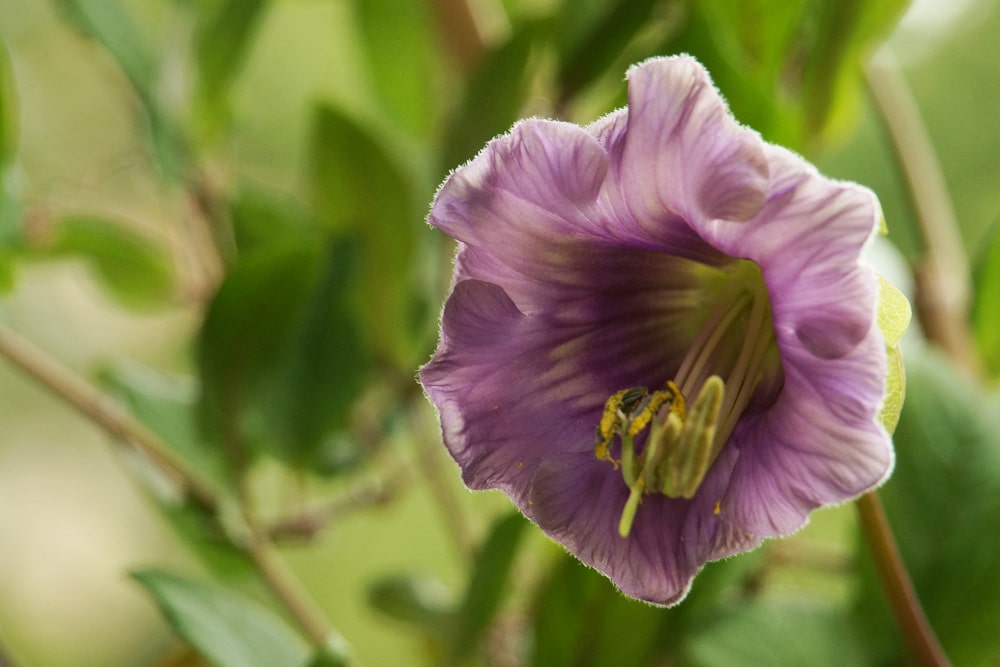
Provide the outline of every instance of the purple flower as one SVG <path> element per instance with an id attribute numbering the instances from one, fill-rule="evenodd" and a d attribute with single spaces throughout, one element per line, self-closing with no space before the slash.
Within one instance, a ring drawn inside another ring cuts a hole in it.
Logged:
<path id="1" fill-rule="evenodd" d="M 875 324 L 879 282 L 858 257 L 881 219 L 879 204 L 869 189 L 824 178 L 796 154 L 767 143 L 734 120 L 703 68 L 689 56 L 651 59 L 628 72 L 629 105 L 586 127 L 539 119 L 522 121 L 449 176 L 435 198 L 429 222 L 459 241 L 452 291 L 443 310 L 439 348 L 419 376 L 440 417 L 443 438 L 469 487 L 502 489 L 532 522 L 631 596 L 666 606 L 681 601 L 704 562 L 753 549 L 766 538 L 788 534 L 803 526 L 811 510 L 858 496 L 886 479 L 894 461 L 890 438 L 879 420 L 887 370 L 886 341 Z"/>

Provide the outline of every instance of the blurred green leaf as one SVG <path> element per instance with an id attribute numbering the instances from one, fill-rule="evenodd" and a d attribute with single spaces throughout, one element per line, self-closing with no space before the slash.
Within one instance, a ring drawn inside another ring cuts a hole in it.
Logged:
<path id="1" fill-rule="evenodd" d="M 198 95 L 210 129 L 223 120 L 222 116 L 227 109 L 226 103 L 228 92 L 240 69 L 252 44 L 252 40 L 267 4 L 267 0 L 225 0 L 221 6 L 198 25 L 194 38 L 194 49 L 198 70 Z"/>
<path id="2" fill-rule="evenodd" d="M 100 42 L 118 63 L 135 89 L 147 104 L 153 99 L 152 93 L 157 66 L 153 55 L 126 10 L 118 0 L 57 0 L 56 4 L 66 18 L 82 32 Z"/>
<path id="3" fill-rule="evenodd" d="M 347 413 L 363 382 L 368 361 L 367 346 L 356 323 L 356 243 L 340 240 L 319 243 L 294 238 L 243 257 L 227 276 L 210 306 L 198 343 L 202 390 L 199 406 L 200 423 L 208 439 L 232 450 L 231 455 L 244 456 L 251 450 L 262 449 L 298 467 L 320 467 L 325 437 L 345 424 Z"/>
<path id="4" fill-rule="evenodd" d="M 5 45 L 0 41 L 0 179 L 2 179 L 5 170 L 13 160 L 17 151 L 18 137 L 18 101 L 13 72 Z"/>
<path id="5" fill-rule="evenodd" d="M 591 0 L 587 2 L 564 2 L 553 23 L 556 30 L 559 59 L 558 79 L 561 99 L 569 99 L 619 59 L 626 45 L 647 22 L 659 0 L 619 0 L 596 2 Z M 559 35 L 570 35 L 577 34 L 577 39 L 560 38 Z M 563 30 L 566 25 L 577 26 L 576 30 Z"/>
<path id="6" fill-rule="evenodd" d="M 187 500 L 181 504 L 169 504 L 162 507 L 164 515 L 176 533 L 191 552 L 213 577 L 216 581 L 243 585 L 258 581 L 258 571 L 246 551 L 240 549 L 233 544 L 217 517 L 201 506 Z"/>
<path id="7" fill-rule="evenodd" d="M 56 4 L 65 18 L 84 34 L 98 41 L 119 65 L 141 101 L 146 117 L 151 145 L 165 176 L 178 181 L 186 176 L 190 161 L 189 146 L 176 122 L 160 106 L 156 92 L 159 63 L 124 6 L 117 0 L 56 0 Z"/>
<path id="8" fill-rule="evenodd" d="M 955 664 L 982 665 L 994 663 L 1000 654 L 1000 642 L 994 630 L 1000 626 L 1000 569 L 996 568 L 997 534 L 990 528 L 1000 525 L 1000 450 L 996 445 L 996 434 L 1000 428 L 1000 412 L 997 395 L 984 395 L 981 389 L 970 384 L 938 353 L 924 350 L 906 350 L 907 397 L 895 435 L 897 459 L 892 479 L 879 492 L 916 591 L 933 628 Z M 878 580 L 869 564 L 860 594 L 858 624 L 871 648 L 887 661 L 906 655 L 893 620 L 885 604 Z"/>
<path id="9" fill-rule="evenodd" d="M 688 639 L 713 624 L 721 617 L 742 609 L 751 599 L 747 583 L 757 574 L 764 559 L 762 551 L 758 550 L 740 557 L 708 563 L 695 579 L 690 593 L 682 603 L 669 609 L 657 608 L 624 596 L 602 575 L 566 554 L 557 560 L 537 594 L 533 614 L 533 643 L 529 664 L 533 666 L 564 665 L 575 667 L 616 667 L 623 665 L 689 664 Z"/>
<path id="10" fill-rule="evenodd" d="M 689 639 L 688 653 L 691 665 L 708 667 L 716 665 L 739 665 L 743 667 L 799 667 L 806 664 L 812 667 L 839 667 L 846 665 L 861 667 L 875 664 L 865 653 L 856 629 L 844 611 L 824 606 L 799 603 L 759 602 L 745 606 L 735 613 L 723 617 Z"/>
<path id="11" fill-rule="evenodd" d="M 349 667 L 352 663 L 349 648 L 344 640 L 339 637 L 333 637 L 325 645 L 319 648 L 309 661 L 306 667 Z"/>
<path id="12" fill-rule="evenodd" d="M 368 587 L 367 598 L 370 606 L 389 617 L 409 623 L 415 624 L 432 633 L 442 632 L 447 624 L 453 622 L 454 610 L 449 591 L 439 581 L 426 579 L 408 575 L 395 575 L 377 580 Z"/>
<path id="13" fill-rule="evenodd" d="M 806 23 L 802 32 L 803 46 L 801 53 L 802 81 L 801 98 L 805 114 L 806 138 L 817 136 L 826 131 L 836 131 L 847 125 L 853 125 L 862 84 L 862 65 L 879 40 L 887 36 L 907 6 L 909 0 L 810 0 Z"/>
<path id="14" fill-rule="evenodd" d="M 806 0 L 755 0 L 734 5 L 723 0 L 695 0 L 676 34 L 672 34 L 664 48 L 672 52 L 688 52 L 696 56 L 710 71 L 714 81 L 727 100 L 735 116 L 761 133 L 766 139 L 793 148 L 799 148 L 803 140 L 801 104 L 785 81 L 787 61 L 793 59 Z"/>
<path id="15" fill-rule="evenodd" d="M 236 245 L 241 253 L 253 253 L 274 243 L 276 239 L 298 238 L 321 242 L 321 227 L 319 221 L 303 206 L 292 199 L 266 193 L 257 187 L 244 187 L 237 195 L 231 205 L 231 216 Z"/>
<path id="16" fill-rule="evenodd" d="M 20 219 L 21 212 L 19 203 L 12 192 L 12 185 L 11 168 L 4 173 L 0 169 L 0 295 L 12 290 L 15 282 L 17 254 L 23 249 L 22 234 Z"/>
<path id="17" fill-rule="evenodd" d="M 358 450 L 342 438 L 329 441 L 331 433 L 346 427 L 349 410 L 362 389 L 369 364 L 368 346 L 358 325 L 356 302 L 359 270 L 357 244 L 349 241 L 334 241 L 327 244 L 320 268 L 297 320 L 291 339 L 282 347 L 271 385 L 266 393 L 266 408 L 262 411 L 267 428 L 278 435 L 279 457 L 318 471 L 339 471 L 338 466 L 330 467 L 331 446 Z M 339 451 L 340 462 L 344 461 L 344 451 Z"/>
<path id="18" fill-rule="evenodd" d="M 389 152 L 382 140 L 365 127 L 333 107 L 323 105 L 317 109 L 312 130 L 310 174 L 313 199 L 317 212 L 331 229 L 353 235 L 361 242 L 359 265 L 361 274 L 362 320 L 372 348 L 380 358 L 395 361 L 401 368 L 412 369 L 417 357 L 413 324 L 408 316 L 415 297 L 412 283 L 413 261 L 416 233 L 425 215 L 424 204 L 415 204 L 415 187 L 395 155 Z"/>
<path id="19" fill-rule="evenodd" d="M 79 256 L 88 261 L 102 283 L 119 302 L 129 307 L 143 307 L 163 305 L 174 292 L 174 275 L 170 257 L 166 251 L 146 236 L 125 223 L 94 216 L 82 215 L 66 217 L 56 220 L 50 233 L 37 245 L 31 248 L 36 258 Z"/>
<path id="20" fill-rule="evenodd" d="M 649 665 L 660 642 L 670 639 L 668 612 L 623 597 L 606 578 L 567 555 L 560 558 L 540 592 L 533 615 L 534 640 L 529 664 L 533 667 L 547 667 L 551 665 L 564 665 L 568 667 L 618 667 L 622 665 Z"/>
<path id="21" fill-rule="evenodd" d="M 264 384 L 272 380 L 276 361 L 293 334 L 297 317 L 308 297 L 309 288 L 316 276 L 318 261 L 316 247 L 296 242 L 277 243 L 242 259 L 227 275 L 210 305 L 198 341 L 198 355 L 201 389 L 198 408 L 199 424 L 207 439 L 226 450 L 230 458 L 247 456 L 252 444 L 247 419 Z"/>
<path id="22" fill-rule="evenodd" d="M 474 157 L 490 139 L 508 130 L 518 117 L 527 89 L 530 74 L 528 64 L 538 28 L 530 23 L 524 25 L 508 40 L 485 55 L 476 72 L 470 80 L 459 105 L 449 122 L 444 137 L 443 170 L 447 171 Z"/>
<path id="23" fill-rule="evenodd" d="M 235 592 L 218 586 L 199 583 L 162 570 L 143 570 L 131 574 L 153 597 L 163 614 L 176 632 L 218 667 L 302 667 L 310 657 L 305 642 L 280 618 L 257 603 Z"/>
<path id="24" fill-rule="evenodd" d="M 509 587 L 510 574 L 527 520 L 518 512 L 514 511 L 496 521 L 477 555 L 468 583 L 464 599 L 458 610 L 455 629 L 453 634 L 446 664 L 459 666 L 472 654 L 483 634 L 492 621 Z"/>
<path id="25" fill-rule="evenodd" d="M 434 102 L 434 50 L 433 18 L 430 14 L 430 5 L 422 2 L 400 2 L 396 0 L 354 0 L 354 10 L 375 88 L 393 119 L 408 131 L 419 136 L 424 136 L 431 130 Z"/>
<path id="26" fill-rule="evenodd" d="M 980 356 L 994 378 L 1000 375 L 1000 220 L 998 220 L 991 238 L 986 246 L 986 250 L 979 262 L 975 274 L 974 332 Z"/>

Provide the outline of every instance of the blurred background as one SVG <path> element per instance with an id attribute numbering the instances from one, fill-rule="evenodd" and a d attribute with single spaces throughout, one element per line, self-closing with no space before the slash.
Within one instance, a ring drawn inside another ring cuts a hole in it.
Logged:
<path id="1" fill-rule="evenodd" d="M 665 611 L 628 601 L 521 520 L 500 492 L 469 493 L 439 440 L 435 418 L 413 378 L 434 347 L 454 246 L 423 221 L 440 180 L 521 116 L 540 115 L 586 123 L 623 104 L 627 65 L 656 54 L 691 52 L 707 66 L 738 119 L 811 159 L 830 175 L 863 183 L 880 195 L 891 234 L 874 248 L 879 269 L 917 298 L 927 281 L 973 288 L 968 306 L 920 308 L 929 343 L 916 325 L 905 343 L 910 394 L 896 438 L 898 469 L 882 494 L 925 609 L 956 665 L 1000 665 L 1000 453 L 994 380 L 1000 365 L 1000 138 L 995 116 L 1000 103 L 1000 5 L 990 0 L 746 0 L 0 0 L 0 324 L 116 400 L 218 495 L 194 500 L 131 446 L 6 361 L 0 359 L 0 666 L 93 667 L 268 664 L 268 657 L 228 658 L 211 644 L 227 633 L 181 603 L 251 610 L 230 615 L 293 648 L 275 653 L 292 666 L 310 664 L 308 638 L 262 579 L 260 563 L 239 548 L 249 525 L 267 538 L 324 617 L 347 639 L 358 665 L 903 665 L 909 661 L 861 544 L 852 506 L 821 510 L 802 533 L 705 569 L 682 606 Z M 957 223 L 928 233 L 901 170 L 898 148 L 928 138 L 939 160 Z M 873 86 L 923 120 L 895 137 Z M 964 353 L 936 345 L 935 322 L 965 338 Z M 881 75 L 863 68 L 878 51 Z"/>

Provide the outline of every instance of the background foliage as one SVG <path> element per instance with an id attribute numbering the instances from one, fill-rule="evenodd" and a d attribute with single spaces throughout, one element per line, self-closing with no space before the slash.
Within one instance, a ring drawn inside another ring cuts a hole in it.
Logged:
<path id="1" fill-rule="evenodd" d="M 890 35 L 943 166 L 961 232 L 960 262 L 945 268 L 976 284 L 972 314 L 954 324 L 973 333 L 977 374 L 962 370 L 915 331 L 904 341 L 910 392 L 895 439 L 899 461 L 882 495 L 925 609 L 956 665 L 994 665 L 1000 658 L 1000 570 L 995 566 L 1000 523 L 1000 454 L 994 379 L 1000 370 L 1000 137 L 991 118 L 1000 100 L 1000 8 L 992 2 L 924 3 L 897 28 L 904 0 L 150 0 L 0 0 L 0 320 L 112 396 L 213 492 L 209 498 L 190 493 L 128 446 L 3 364 L 0 382 L 0 664 L 62 666 L 576 665 L 896 665 L 908 659 L 856 530 L 852 507 L 824 510 L 801 534 L 705 569 L 684 604 L 666 611 L 629 601 L 526 524 L 500 494 L 464 492 L 413 374 L 432 352 L 453 249 L 450 241 L 424 224 L 427 206 L 443 176 L 520 117 L 541 114 L 585 123 L 624 103 L 626 66 L 655 54 L 692 52 L 708 67 L 738 119 L 817 162 L 830 174 L 870 185 L 882 200 L 892 235 L 875 248 L 880 270 L 904 285 L 928 257 L 928 243 L 902 180 L 889 135 L 867 92 L 863 65 Z M 274 580 L 290 576 L 309 606 L 341 634 L 318 639 L 275 593 Z"/>

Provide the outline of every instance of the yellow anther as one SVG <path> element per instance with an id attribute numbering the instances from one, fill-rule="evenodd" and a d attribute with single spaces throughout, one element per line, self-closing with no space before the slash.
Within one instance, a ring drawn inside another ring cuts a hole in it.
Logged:
<path id="1" fill-rule="evenodd" d="M 594 448 L 595 457 L 599 460 L 611 462 L 616 470 L 619 469 L 620 461 L 614 459 L 610 453 L 610 448 L 612 441 L 613 434 L 606 437 L 603 437 L 598 426 L 596 436 L 596 440 Z"/>
<path id="2" fill-rule="evenodd" d="M 666 401 L 672 401 L 674 397 L 670 391 L 657 391 L 643 399 L 636 407 L 635 411 L 628 423 L 627 435 L 634 436 L 643 431 Z"/>
<path id="3" fill-rule="evenodd" d="M 683 394 L 678 387 L 673 381 L 667 381 L 667 390 L 673 394 L 670 410 L 683 420 L 686 413 L 686 400 Z"/>

